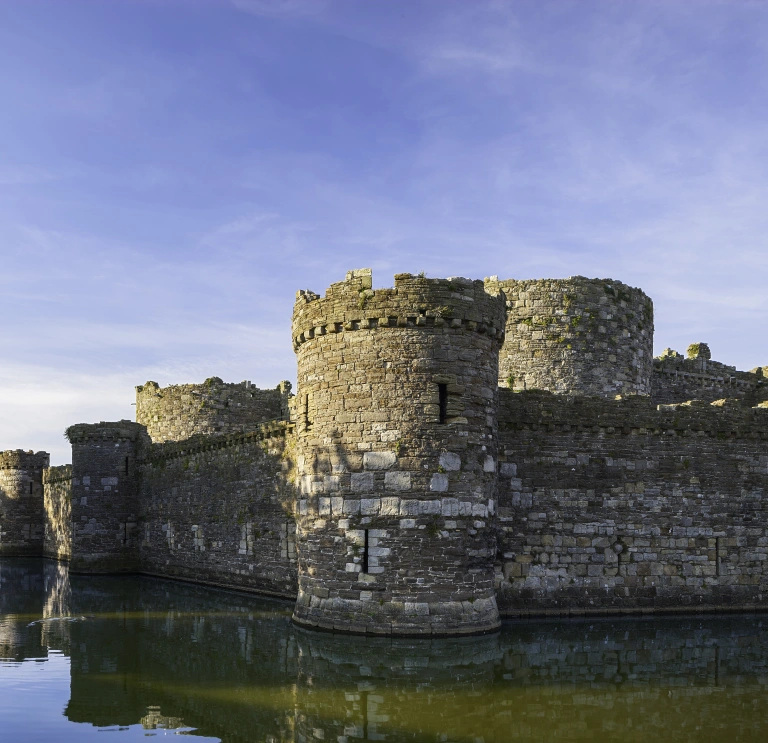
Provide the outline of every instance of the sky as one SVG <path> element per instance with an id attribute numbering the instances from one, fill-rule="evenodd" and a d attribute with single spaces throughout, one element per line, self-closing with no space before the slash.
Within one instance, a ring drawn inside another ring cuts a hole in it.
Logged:
<path id="1" fill-rule="evenodd" d="M 375 287 L 392 286 L 394 272 L 424 272 L 431 277 L 555 278 L 576 275 L 614 278 L 644 289 L 655 303 L 655 352 L 708 341 L 715 359 L 745 369 L 768 364 L 768 3 L 748 0 L 127 0 L 0 0 L 0 348 L 0 449 L 47 450 L 55 464 L 71 461 L 63 430 L 72 423 L 134 418 L 134 386 L 150 379 L 165 384 L 200 382 L 211 376 L 269 387 L 296 376 L 289 325 L 296 290 L 322 291 L 352 268 L 372 267 Z"/>

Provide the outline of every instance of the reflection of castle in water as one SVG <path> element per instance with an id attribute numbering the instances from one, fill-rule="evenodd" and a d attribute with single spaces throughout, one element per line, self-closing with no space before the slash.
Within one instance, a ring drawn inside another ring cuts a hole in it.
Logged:
<path id="1" fill-rule="evenodd" d="M 546 735 L 568 741 L 580 730 L 610 732 L 606 709 L 633 717 L 637 734 L 663 735 L 665 727 L 686 721 L 692 701 L 707 697 L 699 724 L 717 729 L 719 718 L 742 715 L 746 733 L 768 723 L 765 705 L 755 706 L 754 689 L 764 695 L 768 680 L 768 625 L 756 618 L 658 620 L 609 620 L 507 625 L 500 634 L 486 637 L 427 640 L 353 637 L 303 631 L 290 624 L 290 605 L 191 586 L 134 578 L 68 577 L 63 567 L 53 562 L 0 563 L 3 655 L 10 658 L 45 657 L 48 648 L 63 651 L 71 662 L 71 697 L 65 713 L 70 720 L 101 726 L 142 724 L 146 729 L 194 726 L 198 733 L 231 741 L 397 741 L 534 740 Z M 638 707 L 664 708 L 664 715 L 637 715 Z M 43 618 L 32 623 L 11 618 L 31 615 Z M 550 715 L 556 701 L 558 715 Z"/>

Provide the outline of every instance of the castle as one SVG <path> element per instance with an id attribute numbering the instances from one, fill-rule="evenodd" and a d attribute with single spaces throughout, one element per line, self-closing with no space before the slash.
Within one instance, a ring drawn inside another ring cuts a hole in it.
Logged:
<path id="1" fill-rule="evenodd" d="M 653 305 L 642 291 L 613 280 L 574 278 L 559 280 L 437 279 L 396 274 L 394 288 L 373 290 L 370 269 L 352 271 L 322 297 L 309 291 L 297 292 L 291 336 L 298 363 L 298 389 L 285 382 L 272 391 L 210 378 L 204 384 L 160 387 L 152 381 L 136 388 L 136 420 L 70 426 L 73 465 L 50 467 L 45 452 L 6 451 L 0 454 L 0 555 L 41 555 L 69 562 L 72 573 L 138 572 L 296 599 L 293 620 L 301 626 L 345 632 L 390 635 L 460 635 L 495 631 L 502 617 L 768 609 L 768 366 L 744 372 L 711 360 L 707 344 L 693 344 L 685 358 L 671 350 L 653 359 Z"/>

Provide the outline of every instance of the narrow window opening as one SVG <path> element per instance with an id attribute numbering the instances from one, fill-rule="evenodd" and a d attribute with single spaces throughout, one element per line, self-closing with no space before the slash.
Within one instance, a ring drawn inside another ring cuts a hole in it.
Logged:
<path id="1" fill-rule="evenodd" d="M 129 472 L 129 457 L 125 457 L 125 464 L 124 466 L 126 476 Z"/>
<path id="2" fill-rule="evenodd" d="M 311 430 L 313 423 L 311 414 L 310 409 L 310 394 L 308 393 L 305 397 L 304 403 L 304 407 L 305 427 L 307 431 Z"/>
<path id="3" fill-rule="evenodd" d="M 447 407 L 448 399 L 447 384 L 443 383 L 438 383 L 439 401 L 439 423 L 445 424 L 447 420 Z"/>
<path id="4" fill-rule="evenodd" d="M 369 573 L 369 530 L 365 528 L 364 533 L 364 547 L 363 554 L 362 573 Z"/>
<path id="5" fill-rule="evenodd" d="M 33 483 L 31 480 L 29 483 L 29 494 L 32 495 L 33 493 Z"/>

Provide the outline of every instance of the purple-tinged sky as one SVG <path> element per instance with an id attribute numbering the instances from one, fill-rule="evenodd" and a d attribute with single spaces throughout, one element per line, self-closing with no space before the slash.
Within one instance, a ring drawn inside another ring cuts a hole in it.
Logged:
<path id="1" fill-rule="evenodd" d="M 301 287 L 321 292 L 350 268 L 373 267 L 375 286 L 390 285 L 395 271 L 425 271 L 428 276 L 611 277 L 642 288 L 656 301 L 656 352 L 707 340 L 716 359 L 746 369 L 768 363 L 768 2 L 743 0 L 571 0 L 489 2 L 470 0 L 0 0 L 0 256 L 3 280 L 0 377 L 0 448 L 47 449 L 57 464 L 70 458 L 62 432 L 69 423 L 133 417 L 134 384 L 199 382 L 211 375 L 270 387 L 296 376 L 288 332 L 294 292 Z"/>

